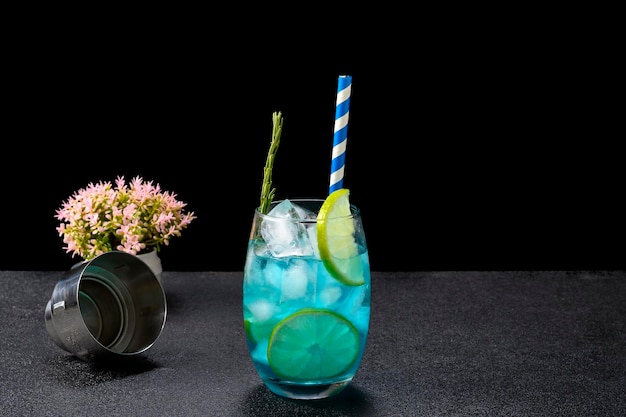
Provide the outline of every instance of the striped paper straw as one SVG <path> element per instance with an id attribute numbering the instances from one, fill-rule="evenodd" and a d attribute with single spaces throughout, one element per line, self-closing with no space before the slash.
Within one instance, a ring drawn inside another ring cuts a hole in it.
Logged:
<path id="1" fill-rule="evenodd" d="M 347 137 L 349 113 L 352 77 L 347 75 L 341 75 L 338 79 L 338 83 L 334 129 L 330 181 L 329 194 L 338 189 L 343 188 L 343 183 L 345 163 L 345 154 L 347 142 Z"/>

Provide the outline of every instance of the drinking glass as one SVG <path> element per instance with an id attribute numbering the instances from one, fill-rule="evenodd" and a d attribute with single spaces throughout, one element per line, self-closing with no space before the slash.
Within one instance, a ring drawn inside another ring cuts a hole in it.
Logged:
<path id="1" fill-rule="evenodd" d="M 319 399 L 334 396 L 347 387 L 357 372 L 365 349 L 370 317 L 371 281 L 368 251 L 360 211 L 356 206 L 350 205 L 350 216 L 325 219 L 324 241 L 333 240 L 335 232 L 345 231 L 346 221 L 353 229 L 352 236 L 355 249 L 349 259 L 325 255 L 321 257 L 318 245 L 318 228 L 322 227 L 316 218 L 324 199 L 287 199 L 273 202 L 267 214 L 262 214 L 257 207 L 254 213 L 244 270 L 243 293 L 243 317 L 248 350 L 253 364 L 263 383 L 275 394 L 294 399 Z"/>

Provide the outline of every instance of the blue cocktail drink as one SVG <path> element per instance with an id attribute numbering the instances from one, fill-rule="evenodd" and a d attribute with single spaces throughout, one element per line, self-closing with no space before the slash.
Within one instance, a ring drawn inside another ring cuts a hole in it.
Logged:
<path id="1" fill-rule="evenodd" d="M 243 314 L 247 343 L 253 364 L 264 383 L 274 393 L 291 398 L 308 399 L 325 398 L 339 393 L 350 383 L 358 369 L 364 352 L 369 327 L 371 282 L 368 252 L 359 209 L 348 202 L 348 190 L 342 189 L 325 199 L 287 200 L 272 202 L 267 215 L 255 210 L 244 270 L 243 297 Z"/>

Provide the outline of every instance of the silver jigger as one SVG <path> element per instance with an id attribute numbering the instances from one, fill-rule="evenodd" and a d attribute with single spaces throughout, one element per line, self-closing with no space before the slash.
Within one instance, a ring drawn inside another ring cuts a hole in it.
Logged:
<path id="1" fill-rule="evenodd" d="M 45 320 L 47 331 L 57 345 L 63 349 L 86 361 L 94 361 L 105 358 L 134 355 L 146 351 L 157 339 L 161 333 L 165 323 L 167 310 L 165 294 L 160 282 L 148 266 L 136 256 L 121 251 L 112 251 L 75 265 L 63 275 L 55 287 L 45 310 Z"/>

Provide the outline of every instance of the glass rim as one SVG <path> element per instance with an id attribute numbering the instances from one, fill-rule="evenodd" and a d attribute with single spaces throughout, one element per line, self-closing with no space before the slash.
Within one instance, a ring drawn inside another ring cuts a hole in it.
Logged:
<path id="1" fill-rule="evenodd" d="M 317 223 L 317 219 L 288 219 L 280 217 L 273 216 L 269 214 L 265 214 L 260 212 L 260 206 L 257 206 L 254 211 L 256 215 L 262 218 L 267 218 L 272 219 L 276 221 L 281 220 L 293 222 L 308 223 Z M 326 199 L 320 198 L 282 198 L 284 199 L 275 200 L 270 203 L 270 207 L 274 206 L 285 200 L 288 200 L 296 204 L 304 202 L 307 203 L 319 203 L 318 210 Z M 353 218 L 360 217 L 360 210 L 355 204 L 350 204 L 351 215 L 332 217 L 332 219 Z"/>

